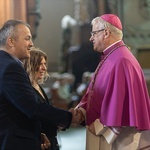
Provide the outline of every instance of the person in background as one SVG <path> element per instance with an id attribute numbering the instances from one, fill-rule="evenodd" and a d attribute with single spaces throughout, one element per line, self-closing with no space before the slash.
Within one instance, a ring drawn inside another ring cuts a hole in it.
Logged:
<path id="1" fill-rule="evenodd" d="M 62 73 L 57 76 L 57 78 L 52 86 L 52 92 L 53 98 L 52 98 L 54 102 L 54 106 L 56 103 L 56 101 L 60 103 L 65 103 L 67 107 L 66 108 L 67 110 L 73 107 L 75 107 L 78 103 L 79 98 L 78 97 L 76 93 L 74 93 L 72 86 L 74 82 L 74 76 L 72 74 L 66 73 Z"/>
<path id="2" fill-rule="evenodd" d="M 111 14 L 104 14 L 103 16 L 97 17 L 92 20 L 92 30 L 90 40 L 93 44 L 93 49 L 101 54 L 101 61 L 100 61 L 89 85 L 86 93 L 83 97 L 81 101 L 78 105 L 75 110 L 79 109 L 82 111 L 87 129 L 86 150 L 134 150 L 141 149 L 146 150 L 150 149 L 150 102 L 149 95 L 143 71 L 140 65 L 128 47 L 123 40 L 122 24 L 118 16 Z"/>
<path id="3" fill-rule="evenodd" d="M 47 55 L 43 51 L 38 48 L 34 47 L 33 46 L 30 52 L 30 58 L 26 59 L 24 62 L 24 67 L 27 72 L 29 75 L 30 80 L 35 91 L 35 92 L 38 96 L 40 101 L 49 105 L 50 105 L 50 102 L 44 90 L 41 86 L 41 84 L 45 84 L 44 83 L 49 77 L 49 75 L 47 71 Z M 45 126 L 45 124 L 42 124 L 41 126 L 42 128 L 41 135 L 45 135 L 45 132 L 50 142 L 50 150 L 59 150 L 59 144 L 58 144 L 56 136 L 57 136 L 57 126 L 53 125 L 53 124 L 50 126 Z M 48 133 L 47 131 L 48 129 L 49 131 Z M 43 145 L 42 145 L 43 147 L 45 146 Z M 46 127 L 46 130 L 45 129 Z"/>
<path id="4" fill-rule="evenodd" d="M 32 37 L 29 25 L 24 22 L 20 20 L 8 20 L 3 25 L 0 30 L 0 69 L 1 67 L 0 76 L 0 150 L 13 150 L 11 149 L 19 150 L 41 150 L 41 124 L 43 124 L 47 127 L 52 125 L 57 126 L 65 130 L 65 129 L 69 128 L 71 123 L 76 123 L 81 116 L 73 114 L 73 112 L 71 112 L 57 108 L 42 102 L 39 99 L 39 97 L 33 88 L 28 75 L 23 66 L 22 60 L 30 57 L 30 51 L 33 46 Z M 50 130 L 45 128 L 47 134 Z"/>
<path id="5" fill-rule="evenodd" d="M 83 97 L 86 92 L 86 91 L 91 79 L 91 77 L 93 73 L 87 71 L 85 72 L 84 72 L 82 76 L 82 81 L 80 85 L 79 83 L 79 85 L 76 89 L 78 96 L 79 94 L 80 99 Z"/>

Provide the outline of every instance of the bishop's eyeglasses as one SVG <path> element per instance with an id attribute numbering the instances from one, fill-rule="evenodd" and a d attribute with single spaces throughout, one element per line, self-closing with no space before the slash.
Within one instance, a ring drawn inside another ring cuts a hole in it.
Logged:
<path id="1" fill-rule="evenodd" d="M 106 30 L 104 29 L 106 28 L 102 29 L 90 32 L 91 36 L 93 36 L 104 30 Z"/>

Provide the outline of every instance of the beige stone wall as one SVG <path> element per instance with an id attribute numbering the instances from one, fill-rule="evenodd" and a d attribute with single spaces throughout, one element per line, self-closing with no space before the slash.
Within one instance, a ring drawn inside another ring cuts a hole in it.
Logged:
<path id="1" fill-rule="evenodd" d="M 38 35 L 34 42 L 35 45 L 39 47 L 44 51 L 47 53 L 49 62 L 49 71 L 57 71 L 58 68 L 59 56 L 60 49 L 62 37 L 61 20 L 65 15 L 69 15 L 73 17 L 74 13 L 74 0 L 41 0 L 40 5 L 40 9 L 41 17 L 40 24 L 38 28 Z"/>

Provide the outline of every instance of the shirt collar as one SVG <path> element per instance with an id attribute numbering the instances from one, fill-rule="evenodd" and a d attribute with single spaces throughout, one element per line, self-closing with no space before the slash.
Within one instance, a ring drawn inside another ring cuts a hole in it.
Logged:
<path id="1" fill-rule="evenodd" d="M 12 55 L 8 53 L 10 56 L 20 64 L 23 65 L 23 62 L 13 55 Z"/>
<path id="2" fill-rule="evenodd" d="M 109 48 L 116 44 L 120 42 L 122 40 L 119 40 L 117 41 L 106 48 L 103 52 L 107 51 Z"/>
<path id="3" fill-rule="evenodd" d="M 116 42 L 111 45 L 104 50 L 101 54 L 101 60 L 114 48 L 120 45 L 124 44 L 125 43 L 121 40 L 120 40 Z"/>
<path id="4" fill-rule="evenodd" d="M 23 65 L 23 62 L 13 55 L 2 49 L 2 51 L 6 52 L 8 55 L 9 55 L 20 64 Z"/>

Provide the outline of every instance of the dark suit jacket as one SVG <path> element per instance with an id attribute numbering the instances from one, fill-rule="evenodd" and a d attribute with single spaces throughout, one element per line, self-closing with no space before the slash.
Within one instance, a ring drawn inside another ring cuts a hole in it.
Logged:
<path id="1" fill-rule="evenodd" d="M 45 133 L 49 138 L 54 137 L 57 135 L 57 126 L 53 124 L 49 125 L 45 124 L 46 123 L 41 123 L 41 132 Z M 43 103 L 46 103 L 47 105 L 51 105 L 49 100 L 45 92 L 41 86 L 40 87 L 40 88 L 44 96 L 44 99 L 39 92 L 34 88 L 35 91 L 38 96 L 39 100 Z"/>
<path id="2" fill-rule="evenodd" d="M 37 95 L 34 91 L 26 72 L 19 62 L 17 62 L 14 58 L 4 51 L 0 50 L 0 150 L 40 150 L 40 143 L 41 123 L 42 123 L 48 126 L 54 125 L 55 126 L 62 126 L 66 128 L 69 128 L 71 122 L 72 116 L 70 112 L 56 108 L 52 106 L 45 103 L 40 102 Z"/>
<path id="3" fill-rule="evenodd" d="M 57 126 L 53 125 L 55 124 L 48 125 L 44 123 L 41 123 L 41 132 L 46 134 L 46 135 L 50 141 L 51 143 L 51 145 L 49 149 L 47 150 L 59 150 L 57 138 L 56 135 L 57 137 Z M 43 94 L 44 98 L 43 98 L 39 92 L 34 88 L 34 89 L 38 96 L 40 101 L 47 104 L 48 105 L 50 105 L 50 102 L 45 92 L 41 86 L 40 87 L 40 88 Z"/>

